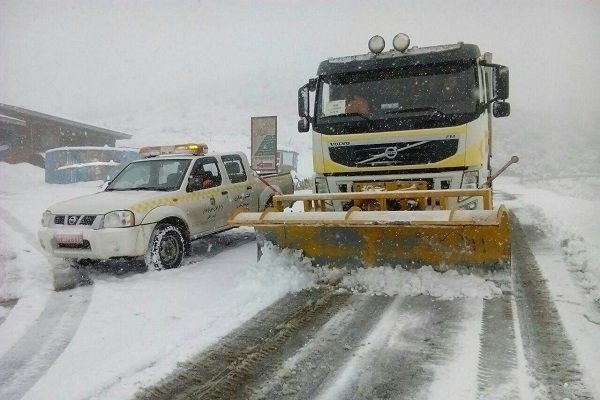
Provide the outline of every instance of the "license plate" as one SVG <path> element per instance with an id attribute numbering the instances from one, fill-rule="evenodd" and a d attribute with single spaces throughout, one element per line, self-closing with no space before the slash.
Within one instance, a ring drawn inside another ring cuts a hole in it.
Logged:
<path id="1" fill-rule="evenodd" d="M 83 243 L 83 235 L 81 234 L 59 234 L 54 236 L 57 243 L 64 244 L 77 244 L 82 245 Z"/>

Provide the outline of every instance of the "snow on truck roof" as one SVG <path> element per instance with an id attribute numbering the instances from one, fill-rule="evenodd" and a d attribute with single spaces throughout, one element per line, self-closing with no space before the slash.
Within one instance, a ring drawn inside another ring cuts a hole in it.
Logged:
<path id="1" fill-rule="evenodd" d="M 372 69 L 377 70 L 382 69 L 404 67 L 414 65 L 428 65 L 449 62 L 461 62 L 474 60 L 480 57 L 481 53 L 477 45 L 461 43 L 454 44 L 425 47 L 413 47 L 404 52 L 392 50 L 375 55 L 371 53 L 349 56 L 335 58 L 331 58 L 320 63 L 317 74 L 318 76 L 339 73 L 357 72 Z"/>

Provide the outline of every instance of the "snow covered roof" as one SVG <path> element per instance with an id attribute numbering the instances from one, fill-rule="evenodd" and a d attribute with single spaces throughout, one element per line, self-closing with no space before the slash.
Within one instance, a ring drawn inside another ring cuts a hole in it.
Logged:
<path id="1" fill-rule="evenodd" d="M 6 115 L 0 114 L 0 122 L 3 122 L 9 124 L 15 125 L 26 126 L 26 121 L 21 120 L 16 118 L 11 117 Z"/>
<path id="2" fill-rule="evenodd" d="M 92 151 L 104 151 L 108 150 L 113 151 L 123 151 L 132 152 L 130 151 L 138 152 L 139 150 L 135 148 L 123 147 L 96 146 L 74 146 L 70 147 L 62 147 L 46 150 L 46 153 L 50 152 L 61 151 L 75 151 L 80 150 L 87 151 L 85 150 Z"/>
<path id="3" fill-rule="evenodd" d="M 119 139 L 130 139 L 132 135 L 127 134 L 75 121 L 27 109 L 20 107 L 0 103 L 0 112 L 13 114 L 17 114 L 20 118 L 27 117 L 33 117 L 45 120 L 86 130 L 92 132 L 107 135 Z M 16 123 L 25 127 L 26 122 L 13 116 L 3 115 L 4 116 L 24 123 L 22 124 Z M 1 117 L 0 119 L 4 122 L 10 123 L 10 121 L 4 121 Z"/>

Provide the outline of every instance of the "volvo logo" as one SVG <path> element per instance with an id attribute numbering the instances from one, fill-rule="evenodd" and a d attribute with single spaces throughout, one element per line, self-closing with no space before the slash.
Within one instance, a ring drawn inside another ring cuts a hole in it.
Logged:
<path id="1" fill-rule="evenodd" d="M 344 142 L 331 142 L 329 145 L 329 147 L 333 147 L 348 146 L 350 145 L 350 142 L 348 141 Z"/>
<path id="2" fill-rule="evenodd" d="M 395 147 L 387 147 L 384 152 L 384 156 L 389 159 L 393 159 L 397 156 L 398 152 L 397 148 Z"/>
<path id="3" fill-rule="evenodd" d="M 77 223 L 78 219 L 78 217 L 73 215 L 71 216 L 69 216 L 67 221 L 68 225 L 75 225 Z"/>

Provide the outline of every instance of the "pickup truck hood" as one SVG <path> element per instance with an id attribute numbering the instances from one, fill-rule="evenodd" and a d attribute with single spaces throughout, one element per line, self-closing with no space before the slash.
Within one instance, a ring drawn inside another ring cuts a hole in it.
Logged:
<path id="1" fill-rule="evenodd" d="M 99 215 L 118 210 L 131 210 L 135 204 L 150 200 L 169 196 L 168 192 L 142 191 L 105 191 L 80 197 L 57 203 L 47 209 L 54 214 Z"/>

